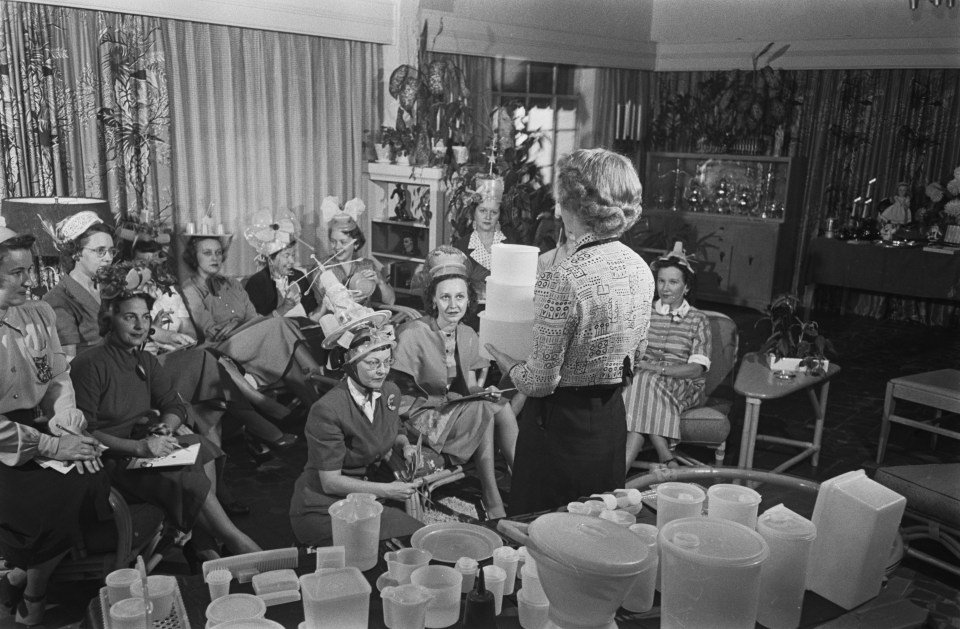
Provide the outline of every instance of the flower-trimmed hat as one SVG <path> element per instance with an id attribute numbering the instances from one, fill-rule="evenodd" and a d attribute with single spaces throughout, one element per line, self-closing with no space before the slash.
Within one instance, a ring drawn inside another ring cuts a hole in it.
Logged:
<path id="1" fill-rule="evenodd" d="M 396 346 L 396 342 L 393 325 L 387 322 L 380 328 L 370 325 L 361 327 L 353 332 L 347 348 L 344 349 L 344 364 L 351 364 L 357 362 L 371 353 L 385 349 L 392 349 Z"/>
<path id="2" fill-rule="evenodd" d="M 693 255 L 687 256 L 684 249 L 682 241 L 676 241 L 673 250 L 659 257 L 650 265 L 655 272 L 662 264 L 669 262 L 674 262 L 687 270 L 690 274 L 695 276 L 696 273 L 690 262 L 694 257 Z"/>
<path id="3" fill-rule="evenodd" d="M 375 311 L 370 308 L 357 304 L 352 294 L 331 271 L 322 271 L 319 281 L 325 290 L 324 304 L 331 312 L 321 317 L 320 323 L 324 336 L 322 343 L 323 349 L 331 349 L 337 346 L 345 349 L 350 348 L 355 336 L 365 327 L 381 328 L 390 316 L 390 311 Z"/>
<path id="4" fill-rule="evenodd" d="M 244 229 L 244 236 L 248 242 L 256 250 L 259 257 L 266 258 L 298 242 L 301 231 L 299 220 L 291 212 L 283 212 L 274 217 L 270 210 L 262 210 L 257 212 L 251 217 L 250 226 Z"/>
<path id="5" fill-rule="evenodd" d="M 466 255 L 461 251 L 449 245 L 440 245 L 427 254 L 425 265 L 425 269 L 431 280 L 446 275 L 457 275 L 467 277 Z"/>
<path id="6" fill-rule="evenodd" d="M 116 299 L 122 295 L 141 292 L 151 292 L 152 287 L 166 289 L 175 284 L 177 280 L 166 269 L 164 265 L 157 261 L 121 261 L 100 269 L 94 278 L 94 284 L 99 287 L 100 293 L 104 301 Z"/>
<path id="7" fill-rule="evenodd" d="M 493 175 L 485 175 L 481 174 L 475 178 L 476 192 L 480 197 L 480 205 L 485 206 L 492 206 L 499 207 L 501 203 L 504 191 L 504 181 L 501 177 Z"/>
<path id="8" fill-rule="evenodd" d="M 103 220 L 93 211 L 85 210 L 63 219 L 53 226 L 50 221 L 38 215 L 39 220 L 44 229 L 50 236 L 57 250 L 62 250 L 66 243 L 74 241 L 93 225 L 102 224 Z"/>

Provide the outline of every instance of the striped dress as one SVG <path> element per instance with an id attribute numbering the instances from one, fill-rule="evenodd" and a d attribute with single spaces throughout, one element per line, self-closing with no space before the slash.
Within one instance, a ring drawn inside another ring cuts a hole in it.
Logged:
<path id="1" fill-rule="evenodd" d="M 635 374 L 631 384 L 623 390 L 627 417 L 628 431 L 656 435 L 678 440 L 680 436 L 680 414 L 685 410 L 703 404 L 705 377 L 691 378 L 678 378 L 661 375 L 656 371 L 642 370 Z M 708 366 L 711 347 L 707 316 L 700 311 L 691 307 L 678 321 L 674 322 L 671 314 L 660 314 L 657 307 L 651 311 L 648 344 L 644 359 L 672 364 L 683 364 L 694 362 Z"/>

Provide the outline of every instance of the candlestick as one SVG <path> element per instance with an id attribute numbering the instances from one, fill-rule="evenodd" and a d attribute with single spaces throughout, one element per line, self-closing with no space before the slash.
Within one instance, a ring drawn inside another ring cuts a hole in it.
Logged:
<path id="1" fill-rule="evenodd" d="M 616 109 L 615 130 L 615 140 L 620 140 L 622 108 L 622 104 L 618 104 Z"/>
<path id="2" fill-rule="evenodd" d="M 873 199 L 869 198 L 864 201 L 863 208 L 863 217 L 868 218 L 872 213 L 872 207 Z M 868 211 L 868 207 L 870 208 Z"/>
<path id="3" fill-rule="evenodd" d="M 632 101 L 628 100 L 626 106 L 626 111 L 625 128 L 624 139 L 632 139 Z"/>
<path id="4" fill-rule="evenodd" d="M 636 127 L 635 139 L 640 139 L 641 133 L 641 111 L 642 113 L 641 105 L 638 103 L 636 107 L 636 117 L 635 115 L 636 123 Z"/>

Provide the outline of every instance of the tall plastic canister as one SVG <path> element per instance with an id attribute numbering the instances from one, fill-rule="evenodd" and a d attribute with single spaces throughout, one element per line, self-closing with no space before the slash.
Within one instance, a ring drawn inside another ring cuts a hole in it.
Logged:
<path id="1" fill-rule="evenodd" d="M 351 493 L 344 499 L 336 502 L 328 508 L 332 524 L 333 546 L 344 546 L 346 565 L 355 567 L 365 572 L 377 565 L 381 515 L 383 507 L 373 494 L 361 493 Z"/>
<path id="2" fill-rule="evenodd" d="M 767 542 L 770 549 L 770 555 L 762 567 L 760 597 L 762 602 L 758 614 L 758 622 L 770 629 L 796 629 L 800 624 L 802 605 L 805 589 L 806 574 L 810 550 L 817 533 L 812 522 L 782 505 L 777 505 L 763 513 L 757 520 L 757 531 Z"/>
<path id="3" fill-rule="evenodd" d="M 879 594 L 884 571 L 907 503 L 904 497 L 866 477 L 864 470 L 856 470 L 827 480 L 820 487 L 814 509 L 812 520 L 818 533 L 812 548 L 808 567 L 807 588 L 845 609 L 851 609 Z"/>
<path id="4" fill-rule="evenodd" d="M 659 544 L 661 555 L 661 628 L 666 629 L 754 629 L 757 617 L 762 565 L 769 555 L 768 545 L 758 533 L 743 525 L 729 520 L 698 517 L 676 519 L 660 529 Z"/>

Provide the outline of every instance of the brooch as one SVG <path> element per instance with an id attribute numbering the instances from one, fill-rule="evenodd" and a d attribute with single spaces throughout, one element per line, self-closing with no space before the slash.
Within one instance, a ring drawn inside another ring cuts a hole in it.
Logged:
<path id="1" fill-rule="evenodd" d="M 52 369 L 51 369 L 47 355 L 33 358 L 37 372 L 38 379 L 41 384 L 45 384 L 53 379 Z"/>
<path id="2" fill-rule="evenodd" d="M 397 411 L 396 398 L 395 394 L 390 394 L 387 399 L 387 408 L 391 411 Z"/>

